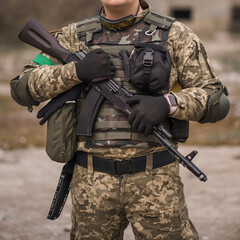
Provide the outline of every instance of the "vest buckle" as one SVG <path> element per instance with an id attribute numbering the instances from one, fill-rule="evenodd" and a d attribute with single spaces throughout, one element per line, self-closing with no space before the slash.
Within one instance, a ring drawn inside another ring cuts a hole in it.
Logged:
<path id="1" fill-rule="evenodd" d="M 144 52 L 143 62 L 144 68 L 144 73 L 150 74 L 151 72 L 151 68 L 153 64 L 153 58 L 154 60 L 153 55 L 154 53 L 152 49 L 150 48 L 146 48 Z"/>

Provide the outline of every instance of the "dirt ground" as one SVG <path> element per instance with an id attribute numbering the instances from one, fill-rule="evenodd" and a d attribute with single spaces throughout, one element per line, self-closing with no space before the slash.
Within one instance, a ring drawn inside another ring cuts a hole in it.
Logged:
<path id="1" fill-rule="evenodd" d="M 69 239 L 71 202 L 69 197 L 65 207 L 60 218 L 54 221 L 48 220 L 46 218 L 62 165 L 49 160 L 45 153 L 44 149 L 30 148 L 31 149 L 12 151 L 0 151 L 0 240 L 64 240 Z M 199 153 L 196 157 L 195 163 L 208 175 L 208 181 L 205 183 L 201 182 L 186 169 L 182 167 L 181 172 L 185 188 L 186 200 L 188 204 L 190 217 L 196 226 L 199 232 L 201 240 L 240 240 L 240 190 L 239 192 L 240 180 L 239 176 L 240 168 L 240 148 L 223 146 L 219 147 L 206 147 L 189 146 L 185 147 L 180 147 L 180 151 L 185 155 L 195 148 Z M 134 240 L 130 226 L 125 232 L 125 236 L 124 240 Z"/>

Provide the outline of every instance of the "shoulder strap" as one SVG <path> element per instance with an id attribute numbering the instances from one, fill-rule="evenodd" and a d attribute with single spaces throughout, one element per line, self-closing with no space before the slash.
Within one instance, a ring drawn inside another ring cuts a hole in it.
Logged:
<path id="1" fill-rule="evenodd" d="M 175 20 L 175 18 L 172 18 L 172 17 L 160 14 L 154 11 L 150 11 L 146 16 L 144 20 L 146 22 L 150 24 L 152 24 L 160 28 L 167 30 L 171 27 L 172 24 Z"/>
<path id="2" fill-rule="evenodd" d="M 94 33 L 102 31 L 102 25 L 100 21 L 98 16 L 95 16 L 95 17 L 88 19 L 82 21 L 77 23 L 77 36 L 80 38 L 84 36 L 86 36 L 86 44 L 90 43 L 93 39 L 93 35 Z"/>
<path id="3" fill-rule="evenodd" d="M 145 22 L 151 25 L 150 26 L 148 33 L 150 35 L 152 34 L 159 28 L 163 30 L 163 42 L 166 42 L 167 40 L 169 31 L 172 24 L 175 20 L 175 18 L 172 18 L 172 17 L 160 14 L 154 11 L 151 11 L 145 16 L 144 21 Z"/>

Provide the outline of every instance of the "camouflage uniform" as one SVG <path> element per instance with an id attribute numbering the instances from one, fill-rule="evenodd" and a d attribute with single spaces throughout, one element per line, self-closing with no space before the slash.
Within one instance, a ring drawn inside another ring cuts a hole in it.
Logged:
<path id="1" fill-rule="evenodd" d="M 88 159 L 88 169 L 75 165 L 71 187 L 73 208 L 72 213 L 72 222 L 71 239 L 99 239 L 122 239 L 124 230 L 130 221 L 132 225 L 136 239 L 193 240 L 198 239 L 198 235 L 188 216 L 183 191 L 183 185 L 179 176 L 179 166 L 176 162 L 160 168 L 152 169 L 152 153 L 163 150 L 163 147 L 144 140 L 144 136 L 138 136 L 138 140 L 130 139 L 107 139 L 99 140 L 79 138 L 77 151 L 89 152 Z M 179 109 L 171 116 L 178 119 L 198 121 L 204 116 L 208 95 L 205 89 L 214 89 L 216 84 L 221 84 L 210 65 L 204 48 L 199 38 L 188 28 L 180 22 L 175 21 L 172 25 L 169 34 L 167 45 L 171 58 L 172 64 L 170 80 L 170 90 L 178 82 L 182 90 L 173 93 L 177 99 Z M 48 58 L 53 62 L 53 66 L 45 65 L 39 66 L 39 64 L 33 61 L 26 65 L 19 79 L 28 77 L 28 90 L 35 101 L 42 102 L 48 100 L 69 89 L 75 85 L 81 83 L 76 74 L 74 63 L 70 63 L 64 66 L 57 60 L 43 53 Z M 93 171 L 92 155 L 119 160 L 142 156 L 147 156 L 147 163 L 145 172 L 120 176 L 114 176 L 104 173 Z M 89 48 L 77 37 L 77 24 L 75 23 L 61 29 L 56 35 L 59 42 L 62 46 L 73 52 L 81 50 L 88 52 Z M 112 124 L 119 119 L 127 123 L 126 117 L 117 112 L 111 113 L 113 107 L 106 100 L 103 107 L 110 112 L 106 120 L 100 110 L 96 124 L 101 124 L 102 120 Z M 128 36 L 123 36 L 120 42 L 124 44 L 130 44 L 143 29 L 133 26 L 135 32 L 131 40 Z M 119 33 L 105 30 L 105 38 L 113 38 Z M 149 10 L 146 6 L 143 13 L 137 20 L 135 24 L 141 25 L 141 21 Z M 114 80 L 124 83 L 124 77 L 115 76 Z"/>
<path id="2" fill-rule="evenodd" d="M 72 221 L 73 225 L 71 239 L 80 239 L 103 240 L 110 239 L 108 240 L 122 239 L 123 231 L 127 226 L 129 221 L 132 225 L 135 237 L 139 240 L 145 239 L 178 240 L 182 239 L 187 240 L 193 240 L 198 239 L 197 232 L 189 219 L 183 193 L 183 187 L 179 175 L 179 166 L 176 162 L 153 170 L 151 166 L 151 157 L 147 162 L 147 168 L 145 172 L 134 174 L 127 174 L 120 177 L 111 176 L 111 175 L 98 172 L 92 170 L 91 160 L 87 169 L 79 166 L 75 166 L 74 176 L 71 186 L 72 193 L 73 209 Z"/>

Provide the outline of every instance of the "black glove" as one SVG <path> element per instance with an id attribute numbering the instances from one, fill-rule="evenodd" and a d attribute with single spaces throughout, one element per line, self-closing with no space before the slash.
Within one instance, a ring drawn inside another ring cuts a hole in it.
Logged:
<path id="1" fill-rule="evenodd" d="M 78 98 L 79 98 L 81 90 L 80 85 L 76 85 L 69 90 L 60 94 L 49 102 L 41 109 L 39 111 L 37 114 L 37 118 L 40 119 L 42 118 L 41 122 L 40 120 L 40 125 L 43 125 L 53 113 L 57 111 L 66 101 L 72 101 L 77 99 Z"/>
<path id="2" fill-rule="evenodd" d="M 133 109 L 132 113 L 128 116 L 128 122 L 132 125 L 132 129 L 137 132 L 143 133 L 147 136 L 152 133 L 154 127 L 159 125 L 168 115 L 170 111 L 169 105 L 167 101 L 164 96 L 147 96 L 141 95 L 143 96 L 134 96 L 130 98 L 126 101 L 128 104 L 133 105 Z"/>
<path id="3" fill-rule="evenodd" d="M 101 49 L 96 49 L 87 54 L 85 58 L 81 61 L 76 62 L 75 65 L 78 78 L 83 81 L 89 82 L 93 80 L 95 82 L 111 78 L 113 77 L 115 72 L 115 68 L 110 60 L 110 57 Z"/>

